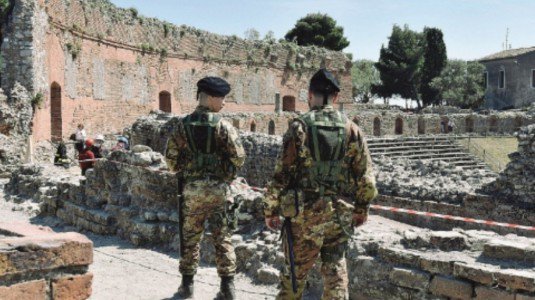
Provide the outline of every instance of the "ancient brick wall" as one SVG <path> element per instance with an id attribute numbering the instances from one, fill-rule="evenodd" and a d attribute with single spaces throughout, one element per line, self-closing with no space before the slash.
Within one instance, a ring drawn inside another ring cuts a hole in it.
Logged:
<path id="1" fill-rule="evenodd" d="M 273 41 L 246 41 L 233 36 L 220 36 L 185 26 L 176 26 L 166 22 L 140 16 L 132 10 L 117 8 L 105 0 L 82 1 L 78 0 L 17 0 L 13 17 L 8 27 L 9 42 L 2 45 L 2 54 L 9 63 L 3 67 L 7 77 L 1 86 L 10 87 L 17 79 L 33 93 L 41 93 L 46 97 L 42 109 L 37 110 L 34 119 L 34 139 L 38 141 L 51 138 L 53 122 L 61 122 L 55 133 L 65 138 L 74 131 L 78 123 L 84 123 L 91 134 L 118 132 L 140 116 L 154 109 L 169 109 L 174 113 L 190 112 L 195 106 L 196 81 L 205 76 L 214 75 L 226 78 L 234 88 L 227 98 L 227 110 L 236 112 L 275 111 L 275 93 L 281 94 L 281 107 L 293 107 L 297 110 L 305 110 L 308 80 L 317 69 L 324 66 L 332 70 L 339 78 L 343 86 L 342 99 L 348 101 L 351 97 L 350 61 L 343 53 L 312 47 L 299 47 L 291 43 L 280 44 Z M 53 90 L 58 91 L 59 101 L 51 101 Z M 164 99 L 166 94 L 171 103 L 160 104 Z M 62 116 L 54 118 L 54 114 Z"/>

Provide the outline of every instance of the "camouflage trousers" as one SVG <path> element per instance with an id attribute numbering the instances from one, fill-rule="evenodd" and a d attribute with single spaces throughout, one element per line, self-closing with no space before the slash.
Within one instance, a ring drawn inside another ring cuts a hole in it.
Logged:
<path id="1" fill-rule="evenodd" d="M 184 197 L 183 226 L 183 252 L 180 259 L 179 268 L 180 273 L 184 275 L 195 275 L 200 259 L 200 242 L 205 229 L 205 223 L 208 222 L 208 229 L 211 233 L 211 241 L 215 248 L 215 260 L 219 276 L 231 276 L 235 274 L 236 268 L 236 258 L 233 246 L 231 240 L 232 233 L 227 224 L 227 220 L 225 212 L 225 205 L 227 201 L 231 201 L 228 184 L 212 180 L 198 180 L 186 183 L 183 192 Z"/>
<path id="2" fill-rule="evenodd" d="M 301 299 L 305 286 L 307 275 L 319 257 L 322 262 L 321 271 L 324 283 L 322 299 L 348 299 L 348 277 L 345 256 L 348 240 L 348 230 L 352 230 L 351 223 L 352 206 L 344 202 L 345 207 L 334 209 L 332 201 L 318 200 L 309 207 L 305 206 L 303 211 L 291 221 L 295 267 L 295 271 L 297 282 L 297 293 L 293 293 L 291 277 L 287 233 L 283 230 L 283 249 L 285 256 L 285 266 L 281 274 L 281 289 L 276 299 Z M 340 225 L 344 226 L 344 230 Z"/>

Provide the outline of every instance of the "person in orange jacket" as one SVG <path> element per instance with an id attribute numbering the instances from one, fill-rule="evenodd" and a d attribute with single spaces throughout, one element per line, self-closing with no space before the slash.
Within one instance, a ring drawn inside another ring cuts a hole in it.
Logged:
<path id="1" fill-rule="evenodd" d="M 78 146 L 80 144 L 77 144 L 79 154 L 78 158 L 80 162 L 80 167 L 82 171 L 82 175 L 86 176 L 85 175 L 86 171 L 91 168 L 93 168 L 95 160 L 95 156 L 93 152 L 90 150 L 94 143 L 95 142 L 91 139 L 86 139 L 85 142 L 85 148 Z"/>

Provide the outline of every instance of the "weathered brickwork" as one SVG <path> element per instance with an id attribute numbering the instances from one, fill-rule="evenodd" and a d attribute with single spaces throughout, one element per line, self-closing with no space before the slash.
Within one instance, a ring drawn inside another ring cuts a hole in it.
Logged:
<path id="1" fill-rule="evenodd" d="M 88 299 L 91 293 L 92 274 L 87 272 L 88 267 L 93 261 L 92 242 L 80 234 L 71 232 L 65 233 L 54 233 L 50 228 L 22 223 L 0 223 L 0 272 L 0 299 L 14 300 L 19 299 L 52 299 L 57 300 Z"/>
<path id="2" fill-rule="evenodd" d="M 166 107 L 175 113 L 186 113 L 195 107 L 196 83 L 202 77 L 212 75 L 224 77 L 234 88 L 227 98 L 227 110 L 236 112 L 275 111 L 275 93 L 281 94 L 278 106 L 296 110 L 305 110 L 308 80 L 319 67 L 328 67 L 341 80 L 343 101 L 351 101 L 350 61 L 345 54 L 314 47 L 300 47 L 291 43 L 280 44 L 273 41 L 246 41 L 233 36 L 221 36 L 184 26 L 179 27 L 166 22 L 140 16 L 132 10 L 117 8 L 105 0 L 82 1 L 78 0 L 16 0 L 14 10 L 8 22 L 7 42 L 2 43 L 2 54 L 6 63 L 2 68 L 2 74 L 6 74 L 1 86 L 8 91 L 17 80 L 33 94 L 42 93 L 45 97 L 44 106 L 36 111 L 34 121 L 35 141 L 50 139 L 54 122 L 62 122 L 57 133 L 65 138 L 74 131 L 78 123 L 84 123 L 88 131 L 94 133 L 109 133 L 118 131 L 149 111 Z M 51 101 L 54 94 L 59 101 Z"/>

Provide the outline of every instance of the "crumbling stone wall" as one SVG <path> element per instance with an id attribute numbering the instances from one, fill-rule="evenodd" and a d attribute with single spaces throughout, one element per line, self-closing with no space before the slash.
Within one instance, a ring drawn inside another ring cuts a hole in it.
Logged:
<path id="1" fill-rule="evenodd" d="M 529 125 L 521 129 L 517 134 L 518 144 L 518 148 L 517 152 L 511 153 L 509 156 L 511 160 L 500 174 L 500 176 L 496 182 L 487 186 L 487 191 L 501 194 L 504 198 L 521 203 L 522 205 L 532 209 L 535 208 L 535 125 Z"/>
<path id="2" fill-rule="evenodd" d="M 14 165 L 22 162 L 27 155 L 27 143 L 28 137 L 31 133 L 31 124 L 33 113 L 30 96 L 24 87 L 17 83 L 11 91 L 10 97 L 7 97 L 0 88 L 0 177 L 4 173 L 9 171 L 8 165 Z"/>

